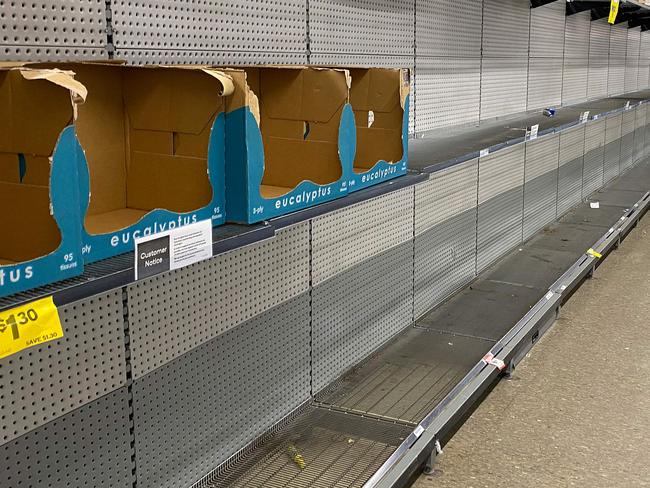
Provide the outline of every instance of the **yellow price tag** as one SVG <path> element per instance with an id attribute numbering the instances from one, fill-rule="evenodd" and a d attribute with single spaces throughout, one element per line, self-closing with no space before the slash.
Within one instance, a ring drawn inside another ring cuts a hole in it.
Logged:
<path id="1" fill-rule="evenodd" d="M 27 304 L 0 312 L 0 359 L 21 351 L 27 348 L 62 338 L 64 334 L 58 312 L 51 296 Z"/>
<path id="2" fill-rule="evenodd" d="M 620 0 L 611 0 L 610 7 L 610 11 L 608 21 L 609 24 L 614 24 L 616 19 L 619 8 Z"/>
<path id="3" fill-rule="evenodd" d="M 598 252 L 591 248 L 587 250 L 587 254 L 598 259 L 602 258 L 602 254 L 598 253 Z"/>

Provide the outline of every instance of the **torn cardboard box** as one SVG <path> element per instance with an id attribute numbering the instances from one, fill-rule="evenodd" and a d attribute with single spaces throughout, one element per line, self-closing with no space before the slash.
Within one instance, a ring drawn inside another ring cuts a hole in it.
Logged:
<path id="1" fill-rule="evenodd" d="M 350 99 L 355 118 L 356 130 L 356 151 L 353 168 L 347 175 L 349 191 L 355 191 L 406 174 L 408 167 L 408 139 L 410 78 L 408 69 L 358 68 L 349 69 L 352 80 Z"/>
<path id="2" fill-rule="evenodd" d="M 229 221 L 252 223 L 282 215 L 343 196 L 348 192 L 345 168 L 351 168 L 354 158 L 354 116 L 349 103 L 349 73 L 345 70 L 306 67 L 246 68 L 244 74 L 232 74 L 236 90 L 228 105 L 226 120 L 226 167 L 227 217 Z"/>
<path id="3" fill-rule="evenodd" d="M 73 73 L 55 69 L 34 69 L 26 66 L 3 64 L 0 68 L 0 224 L 4 235 L 0 240 L 0 296 L 5 296 L 81 274 L 83 270 L 83 262 L 81 258 L 80 209 L 76 155 L 78 146 L 72 126 L 78 105 L 87 96 L 84 86 L 76 81 Z"/>
<path id="4" fill-rule="evenodd" d="M 207 219 L 217 226 L 225 222 L 225 100 L 233 91 L 232 79 L 222 71 L 197 67 L 138 67 L 89 63 L 69 65 L 88 90 L 87 102 L 80 106 L 75 128 L 82 150 L 79 160 L 80 190 L 83 220 L 82 238 L 85 261 L 92 262 L 132 250 L 135 239 Z"/>

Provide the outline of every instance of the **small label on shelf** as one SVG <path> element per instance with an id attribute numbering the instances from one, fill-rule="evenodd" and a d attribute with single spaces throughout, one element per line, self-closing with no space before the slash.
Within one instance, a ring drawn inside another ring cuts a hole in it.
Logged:
<path id="1" fill-rule="evenodd" d="M 487 148 L 480 150 L 479 158 L 480 157 L 484 157 L 488 156 L 490 152 L 489 148 Z"/>
<path id="2" fill-rule="evenodd" d="M 58 311 L 51 296 L 27 304 L 0 312 L 0 359 L 14 354 L 28 348 L 62 338 L 64 335 Z"/>
<path id="3" fill-rule="evenodd" d="M 141 238 L 136 240 L 135 265 L 135 280 L 141 279 L 172 270 L 181 268 L 212 257 L 212 221 L 209 219 L 168 231 Z"/>
<path id="4" fill-rule="evenodd" d="M 529 130 L 529 140 L 534 140 L 537 138 L 538 134 L 539 125 L 537 124 L 532 126 L 531 126 Z"/>
<path id="5" fill-rule="evenodd" d="M 590 112 L 589 111 L 585 111 L 584 113 L 583 111 L 580 117 L 580 123 L 584 123 L 587 122 L 589 115 Z"/>
<path id="6" fill-rule="evenodd" d="M 600 207 L 600 205 L 598 201 L 593 201 L 595 202 L 590 202 L 590 208 L 595 209 L 599 209 Z"/>

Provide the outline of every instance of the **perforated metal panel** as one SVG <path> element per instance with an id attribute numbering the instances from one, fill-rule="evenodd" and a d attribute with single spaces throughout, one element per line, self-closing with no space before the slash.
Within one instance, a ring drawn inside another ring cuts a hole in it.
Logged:
<path id="1" fill-rule="evenodd" d="M 0 458 L 2 462 L 2 484 L 8 488 L 133 488 L 133 469 L 130 424 L 130 411 L 127 388 L 123 387 L 36 429 L 2 446 Z"/>
<path id="2" fill-rule="evenodd" d="M 414 2 L 405 2 L 398 0 L 359 0 L 354 2 L 331 0 L 309 0 L 309 22 L 310 50 L 315 53 L 353 53 L 383 55 L 408 56 L 413 54 L 414 38 L 415 6 Z"/>
<path id="3" fill-rule="evenodd" d="M 476 158 L 432 174 L 428 181 L 415 186 L 415 235 L 418 235 L 454 216 L 476 207 L 477 203 L 478 159 Z"/>
<path id="4" fill-rule="evenodd" d="M 413 301 L 413 242 L 409 241 L 360 263 L 327 281 L 314 287 L 312 293 L 312 389 L 315 394 L 371 353 L 396 334 L 412 323 Z"/>
<path id="5" fill-rule="evenodd" d="M 531 9 L 530 26 L 530 50 L 529 52 L 531 57 L 562 57 L 564 48 L 566 5 L 566 0 L 557 0 L 540 7 Z"/>
<path id="6" fill-rule="evenodd" d="M 581 124 L 580 126 L 561 131 L 560 136 L 559 168 L 558 175 L 558 190 L 557 213 L 558 218 L 581 201 L 584 147 L 585 129 L 585 124 Z"/>
<path id="7" fill-rule="evenodd" d="M 528 57 L 512 58 L 490 58 L 484 57 L 482 60 L 480 114 L 481 120 L 488 119 L 510 113 L 522 112 L 526 110 L 528 83 Z"/>
<path id="8" fill-rule="evenodd" d="M 610 57 L 625 58 L 627 50 L 628 28 L 627 23 L 621 23 L 610 26 L 610 32 L 609 53 Z"/>
<path id="9" fill-rule="evenodd" d="M 415 76 L 416 110 L 417 130 L 419 132 L 441 127 L 470 123 L 479 121 L 480 85 L 481 75 L 480 70 L 481 58 L 418 58 Z"/>
<path id="10" fill-rule="evenodd" d="M 589 67 L 587 93 L 588 99 L 601 98 L 606 96 L 608 91 L 608 80 L 609 66 L 607 54 L 604 59 L 592 57 L 589 58 Z"/>
<path id="11" fill-rule="evenodd" d="M 626 61 L 625 84 L 625 92 L 632 92 L 637 90 L 637 82 L 639 66 L 640 31 L 640 27 L 627 29 L 627 42 Z"/>
<path id="12" fill-rule="evenodd" d="M 39 0 L 21 1 L 3 0 L 0 5 L 0 59 L 7 60 L 34 61 L 51 61 L 93 59 L 108 59 L 106 25 L 106 0 Z"/>
<path id="13" fill-rule="evenodd" d="M 620 172 L 624 171 L 632 166 L 634 157 L 634 136 L 636 121 L 636 115 L 634 110 L 627 110 L 622 115 L 622 133 L 621 140 L 620 163 Z"/>
<path id="14" fill-rule="evenodd" d="M 479 159 L 479 180 L 478 203 L 481 204 L 500 194 L 523 185 L 524 181 L 524 170 L 525 148 L 525 144 L 517 144 L 517 145 L 504 149 Z"/>
<path id="15" fill-rule="evenodd" d="M 483 0 L 483 32 L 482 51 L 484 56 L 491 57 L 528 57 L 530 17 L 530 5 L 528 0 Z"/>
<path id="16" fill-rule="evenodd" d="M 636 108 L 636 121 L 634 139 L 634 163 L 638 162 L 644 157 L 645 139 L 646 111 L 646 105 L 641 105 Z"/>
<path id="17" fill-rule="evenodd" d="M 561 104 L 562 94 L 562 83 L 563 57 L 558 58 L 529 58 L 527 108 L 528 110 Z"/>
<path id="18" fill-rule="evenodd" d="M 592 24 L 590 11 L 587 11 L 567 16 L 565 20 L 564 41 L 564 57 L 573 58 L 580 58 L 585 59 L 589 56 L 591 24 Z M 607 54 L 608 45 L 605 44 L 604 54 Z"/>
<path id="19" fill-rule="evenodd" d="M 585 150 L 583 176 L 583 197 L 586 197 L 602 187 L 604 183 L 604 149 L 605 139 L 606 119 L 602 119 L 597 121 L 589 122 L 587 124 L 585 135 Z"/>
<path id="20" fill-rule="evenodd" d="M 482 2 L 471 1 L 457 2 L 450 2 L 446 0 L 421 0 L 416 3 L 415 29 L 416 35 L 416 50 L 417 56 L 432 57 L 481 57 L 482 10 Z"/>
<path id="21" fill-rule="evenodd" d="M 111 0 L 114 33 L 113 38 L 118 56 L 135 63 L 165 62 L 170 63 L 186 62 L 248 64 L 258 62 L 306 60 L 307 44 L 307 0 L 285 0 L 278 2 L 267 0 L 234 0 L 222 2 L 186 0 Z M 267 53 L 282 53 L 282 56 L 271 55 Z"/>
<path id="22" fill-rule="evenodd" d="M 559 156 L 559 134 L 553 134 L 526 143 L 524 203 L 523 239 L 527 239 L 544 226 L 554 220 L 556 216 L 556 205 L 558 184 L 557 175 Z"/>
<path id="23" fill-rule="evenodd" d="M 495 261 L 522 242 L 523 234 L 523 185 L 498 195 L 485 202 L 479 204 L 478 210 L 477 249 L 477 270 L 479 274 Z"/>
<path id="24" fill-rule="evenodd" d="M 141 281 L 127 288 L 129 307 L 133 376 L 137 378 L 243 322 L 275 306 L 308 290 L 309 284 L 309 223 L 305 222 L 279 232 L 274 239 L 227 253 L 182 269 Z"/>
<path id="25" fill-rule="evenodd" d="M 589 57 L 604 59 L 608 57 L 609 53 L 610 33 L 610 26 L 607 22 L 607 19 L 599 19 L 601 20 L 594 21 L 590 23 L 589 46 Z"/>
<path id="26" fill-rule="evenodd" d="M 564 105 L 581 102 L 587 98 L 589 69 L 588 66 L 588 58 L 570 58 L 564 57 L 564 64 L 562 82 L 562 104 Z"/>
<path id="27" fill-rule="evenodd" d="M 638 90 L 644 90 L 650 86 L 650 81 L 649 77 L 650 73 L 650 59 L 639 58 L 639 64 L 637 82 L 637 86 Z"/>
<path id="28" fill-rule="evenodd" d="M 613 57 L 610 56 L 608 70 L 607 92 L 608 96 L 622 94 L 625 90 L 625 73 L 626 71 L 625 58 Z"/>
<path id="29" fill-rule="evenodd" d="M 476 235 L 477 211 L 475 207 L 450 217 L 415 237 L 414 292 L 414 319 L 418 318 L 433 308 L 454 292 L 472 280 L 476 275 Z"/>
<path id="30" fill-rule="evenodd" d="M 372 257 L 412 239 L 413 233 L 413 219 L 414 189 L 410 187 L 315 218 L 312 222 L 312 282 L 314 286 Z"/>
<path id="31" fill-rule="evenodd" d="M 605 147 L 604 152 L 604 173 L 603 178 L 605 183 L 609 182 L 619 174 L 620 154 L 621 141 L 622 117 L 621 113 L 616 115 L 611 115 L 606 118 Z"/>
<path id="32" fill-rule="evenodd" d="M 187 487 L 208 474 L 222 462 L 308 399 L 310 391 L 309 374 L 309 294 L 304 293 L 220 335 L 134 382 L 133 387 L 134 422 L 137 474 L 137 486 L 143 488 L 170 488 Z"/>
<path id="33" fill-rule="evenodd" d="M 409 56 L 397 56 L 373 54 L 361 54 L 357 53 L 347 54 L 337 53 L 333 54 L 321 53 L 311 53 L 309 59 L 309 64 L 324 66 L 365 67 L 370 66 L 374 67 L 395 68 L 409 68 L 413 69 L 415 65 L 415 58 L 413 53 Z M 411 108 L 414 109 L 414 104 L 411 104 Z"/>
<path id="34" fill-rule="evenodd" d="M 125 341 L 123 315 L 122 294 L 119 290 L 96 296 L 84 301 L 62 307 L 59 311 L 64 333 L 64 338 L 24 350 L 14 355 L 0 359 L 0 403 L 2 407 L 2 421 L 0 425 L 0 444 L 14 439 L 46 423 L 113 391 L 126 384 Z"/>

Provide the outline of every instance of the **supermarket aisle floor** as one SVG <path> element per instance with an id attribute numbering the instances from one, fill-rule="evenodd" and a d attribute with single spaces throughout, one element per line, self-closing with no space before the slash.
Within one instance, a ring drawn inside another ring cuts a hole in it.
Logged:
<path id="1" fill-rule="evenodd" d="M 563 309 L 560 319 L 520 365 L 511 380 L 501 381 L 445 448 L 434 475 L 421 475 L 414 488 L 552 487 L 621 488 L 650 487 L 650 334 L 650 214 L 628 236 L 618 251 L 614 251 L 597 271 L 594 279 L 585 282 Z"/>

